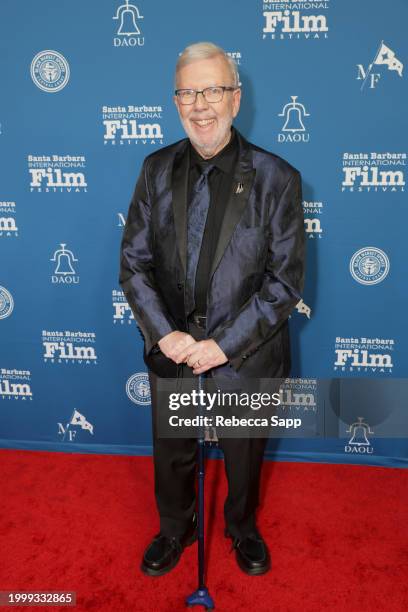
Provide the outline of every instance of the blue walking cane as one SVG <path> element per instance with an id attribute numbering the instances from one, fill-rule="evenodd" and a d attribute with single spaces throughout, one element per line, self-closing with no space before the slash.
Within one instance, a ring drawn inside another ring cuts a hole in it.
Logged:
<path id="1" fill-rule="evenodd" d="M 186 599 L 186 605 L 190 607 L 194 605 L 201 605 L 208 609 L 212 609 L 215 607 L 214 602 L 204 582 L 204 475 L 204 456 L 205 434 L 204 427 L 201 427 L 200 436 L 198 439 L 198 588 L 190 595 Z M 200 392 L 203 386 L 205 374 L 201 374 L 198 381 Z M 200 418 L 202 415 L 202 406 L 199 402 L 199 408 Z"/>

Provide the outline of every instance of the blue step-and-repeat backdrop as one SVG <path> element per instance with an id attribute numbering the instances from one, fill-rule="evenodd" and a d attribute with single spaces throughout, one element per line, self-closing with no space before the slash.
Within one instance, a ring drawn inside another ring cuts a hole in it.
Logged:
<path id="1" fill-rule="evenodd" d="M 144 156 L 185 136 L 172 99 L 174 68 L 179 53 L 190 43 L 209 40 L 223 47 L 238 63 L 243 93 L 241 110 L 234 124 L 248 140 L 285 158 L 302 172 L 305 224 L 308 241 L 307 280 L 304 295 L 290 318 L 295 386 L 282 412 L 307 415 L 319 422 L 314 435 L 269 440 L 268 455 L 277 459 L 407 466 L 408 457 L 406 401 L 408 362 L 406 240 L 408 221 L 405 185 L 407 158 L 407 39 L 408 3 L 404 0 L 333 0 L 302 2 L 152 0 L 19 0 L 2 0 L 0 7 L 1 56 L 0 137 L 1 172 L 0 189 L 0 447 L 78 452 L 151 454 L 151 421 L 150 396 L 140 334 L 118 283 L 120 242 L 133 190 Z M 337 421 L 329 417 L 332 396 L 346 398 L 340 407 Z M 317 379 L 322 379 L 320 398 L 327 392 L 327 402 L 313 402 Z M 362 388 L 343 387 L 347 379 L 366 381 Z"/>

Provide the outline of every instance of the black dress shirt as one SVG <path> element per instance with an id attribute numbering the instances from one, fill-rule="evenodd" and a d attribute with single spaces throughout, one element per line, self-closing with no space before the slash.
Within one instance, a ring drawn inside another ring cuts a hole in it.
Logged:
<path id="1" fill-rule="evenodd" d="M 238 144 L 235 130 L 232 126 L 230 140 L 217 154 L 205 160 L 190 143 L 189 191 L 189 204 L 191 200 L 192 185 L 198 180 L 203 168 L 206 164 L 215 164 L 214 168 L 209 175 L 210 202 L 206 222 L 195 279 L 195 314 L 206 315 L 207 294 L 211 267 L 228 198 L 231 190 L 238 150 Z"/>

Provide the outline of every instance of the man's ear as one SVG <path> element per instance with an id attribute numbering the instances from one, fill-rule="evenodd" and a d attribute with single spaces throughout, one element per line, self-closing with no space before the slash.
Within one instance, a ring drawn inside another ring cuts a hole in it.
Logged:
<path id="1" fill-rule="evenodd" d="M 239 111 L 241 98 L 241 89 L 239 88 L 233 92 L 233 117 L 235 118 Z"/>

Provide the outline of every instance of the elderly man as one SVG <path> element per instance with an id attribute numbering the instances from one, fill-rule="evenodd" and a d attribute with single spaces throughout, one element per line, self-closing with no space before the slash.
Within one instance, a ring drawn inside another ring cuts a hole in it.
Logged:
<path id="1" fill-rule="evenodd" d="M 187 137 L 145 157 L 130 206 L 121 246 L 120 282 L 144 338 L 144 358 L 148 367 L 152 396 L 153 446 L 156 501 L 160 518 L 160 531 L 145 550 L 140 568 L 148 575 L 159 576 L 171 570 L 177 563 L 185 547 L 197 538 L 195 503 L 196 438 L 174 439 L 158 437 L 157 414 L 160 409 L 157 389 L 158 379 L 203 374 L 239 379 L 250 378 L 282 378 L 289 375 L 290 365 L 288 316 L 301 297 L 304 274 L 304 237 L 300 172 L 282 158 L 248 142 L 232 124 L 240 108 L 241 90 L 235 62 L 219 47 L 211 43 L 198 43 L 187 47 L 179 57 L 176 68 L 174 101 Z M 263 574 L 270 569 L 270 553 L 256 525 L 255 512 L 259 502 L 259 483 L 266 438 L 223 438 L 218 442 L 223 451 L 229 493 L 224 505 L 225 535 L 232 538 L 239 567 L 249 575 Z"/>

